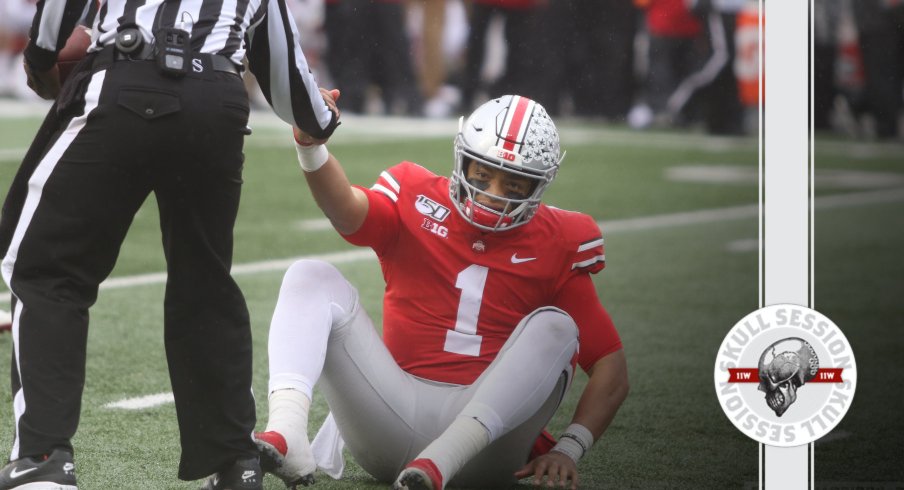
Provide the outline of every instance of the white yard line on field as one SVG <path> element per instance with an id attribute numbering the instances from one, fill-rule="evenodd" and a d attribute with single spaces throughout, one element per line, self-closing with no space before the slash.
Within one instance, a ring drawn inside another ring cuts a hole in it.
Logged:
<path id="1" fill-rule="evenodd" d="M 756 217 L 758 213 L 758 205 L 743 205 L 733 207 L 702 210 L 647 216 L 617 220 L 598 222 L 604 236 L 614 232 L 639 231 L 673 227 L 735 220 Z"/>
<path id="2" fill-rule="evenodd" d="M 294 262 L 301 259 L 310 259 L 326 261 L 334 264 L 338 264 L 374 258 L 376 254 L 370 249 L 356 249 L 347 251 L 322 254 L 308 255 L 289 258 L 263 261 L 234 265 L 231 271 L 232 275 L 244 275 L 265 272 L 284 271 Z M 159 272 L 106 279 L 100 286 L 100 289 L 115 289 L 152 284 L 166 283 L 167 274 L 164 272 Z"/>
<path id="3" fill-rule="evenodd" d="M 140 410 L 154 407 L 174 402 L 174 396 L 172 392 L 165 392 L 156 394 L 130 398 L 104 404 L 104 408 L 108 408 L 134 410 Z"/>
<path id="4" fill-rule="evenodd" d="M 726 250 L 735 253 L 743 253 L 754 252 L 759 249 L 759 240 L 756 238 L 750 238 L 748 239 L 741 239 L 732 241 L 726 244 Z"/>
<path id="5" fill-rule="evenodd" d="M 738 220 L 757 217 L 758 213 L 758 205 L 745 205 L 732 207 L 684 212 L 598 222 L 605 235 L 624 232 L 641 231 Z M 302 259 L 322 260 L 336 264 L 375 259 L 375 255 L 372 250 L 357 248 L 351 250 L 321 254 L 308 255 L 233 265 L 232 275 L 243 275 L 267 272 L 283 271 L 296 261 Z M 904 188 L 854 193 L 819 197 L 814 201 L 818 210 L 904 201 Z M 138 275 L 109 278 L 100 285 L 100 290 L 114 289 L 166 283 L 166 272 L 158 272 Z M 321 219 L 300 222 L 299 226 L 310 230 L 329 229 Z M 9 303 L 9 291 L 0 291 L 0 304 Z"/>
<path id="6" fill-rule="evenodd" d="M 18 164 L 24 156 L 28 148 L 6 148 L 4 149 L 0 149 L 0 162 L 5 161 L 9 161 Z"/>
<path id="7" fill-rule="evenodd" d="M 710 164 L 704 165 L 682 164 L 672 166 L 665 169 L 664 176 L 666 180 L 680 182 L 705 183 L 723 185 L 729 184 L 746 185 L 757 185 L 759 176 L 756 168 L 749 165 L 727 165 Z M 899 173 L 840 169 L 822 169 L 815 174 L 814 185 L 819 189 L 841 189 L 860 190 L 896 188 L 904 185 L 904 174 Z"/>
<path id="8" fill-rule="evenodd" d="M 331 230 L 332 226 L 331 222 L 326 218 L 319 218 L 317 219 L 313 219 L 299 220 L 298 225 L 299 229 L 303 231 L 316 231 Z"/>
<path id="9" fill-rule="evenodd" d="M 668 227 L 707 223 L 755 217 L 758 213 L 756 204 L 736 207 L 668 214 L 609 221 L 599 223 L 605 234 L 629 231 L 637 231 Z M 339 252 L 301 256 L 233 265 L 232 275 L 242 275 L 286 270 L 291 264 L 300 259 L 316 259 L 338 264 L 376 258 L 372 249 L 355 249 Z M 165 283 L 168 275 L 164 272 L 158 272 L 128 276 L 109 278 L 100 285 L 100 290 L 115 289 Z M 331 228 L 326 218 L 300 221 L 298 227 L 308 231 L 327 230 Z M 9 303 L 9 291 L 0 291 L 0 304 Z"/>

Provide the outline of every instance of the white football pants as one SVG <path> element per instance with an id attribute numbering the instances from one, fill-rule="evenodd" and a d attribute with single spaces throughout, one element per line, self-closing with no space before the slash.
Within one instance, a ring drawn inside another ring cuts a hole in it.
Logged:
<path id="1" fill-rule="evenodd" d="M 389 482 L 459 415 L 474 417 L 488 429 L 491 443 L 451 479 L 454 484 L 479 487 L 507 485 L 514 482 L 513 473 L 526 463 L 532 444 L 553 415 L 570 384 L 573 372 L 571 362 L 578 345 L 578 330 L 570 316 L 555 308 L 540 308 L 523 318 L 495 360 L 473 384 L 463 386 L 430 381 L 408 374 L 397 365 L 359 302 L 357 291 L 331 263 L 303 259 L 293 264 L 285 275 L 271 325 L 269 339 L 270 392 L 288 388 L 298 389 L 311 397 L 314 384 L 318 382 L 349 450 L 361 467 L 380 481 Z"/>

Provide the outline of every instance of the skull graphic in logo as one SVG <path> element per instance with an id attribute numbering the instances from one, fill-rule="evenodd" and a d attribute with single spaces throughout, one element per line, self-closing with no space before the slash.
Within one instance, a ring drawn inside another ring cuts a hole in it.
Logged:
<path id="1" fill-rule="evenodd" d="M 794 337 L 781 340 L 770 345 L 762 354 L 759 361 L 759 375 L 760 383 L 758 389 L 766 393 L 765 398 L 768 405 L 780 418 L 795 400 L 796 401 L 798 389 L 815 376 L 819 368 L 819 361 L 815 351 L 809 343 L 799 338 Z"/>

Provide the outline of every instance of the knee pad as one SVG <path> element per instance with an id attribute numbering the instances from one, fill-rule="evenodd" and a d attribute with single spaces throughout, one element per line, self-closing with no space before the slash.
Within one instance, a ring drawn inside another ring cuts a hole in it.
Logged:
<path id="1" fill-rule="evenodd" d="M 345 282 L 345 279 L 336 267 L 329 263 L 324 261 L 308 259 L 301 259 L 289 266 L 284 276 L 283 284 L 294 287 L 325 287 L 333 283 Z"/>
<path id="2" fill-rule="evenodd" d="M 543 335 L 547 335 L 552 342 L 557 343 L 560 341 L 566 343 L 578 339 L 579 334 L 577 326 L 573 319 L 564 311 L 558 308 L 552 307 L 543 307 L 534 311 L 524 318 L 524 330 L 533 330 L 539 327 Z"/>
<path id="3" fill-rule="evenodd" d="M 303 259 L 295 262 L 289 267 L 284 276 L 279 296 L 288 295 L 305 298 L 316 298 L 320 301 L 330 304 L 333 316 L 339 324 L 349 320 L 351 314 L 357 310 L 358 293 L 354 286 L 349 283 L 338 269 L 330 263 L 319 260 Z"/>

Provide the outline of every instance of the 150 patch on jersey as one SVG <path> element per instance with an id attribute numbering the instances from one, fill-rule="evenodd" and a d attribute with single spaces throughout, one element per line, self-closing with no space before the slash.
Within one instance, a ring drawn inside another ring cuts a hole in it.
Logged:
<path id="1" fill-rule="evenodd" d="M 450 213 L 450 209 L 423 195 L 418 195 L 415 205 L 416 208 L 419 212 L 440 222 L 444 221 Z"/>

